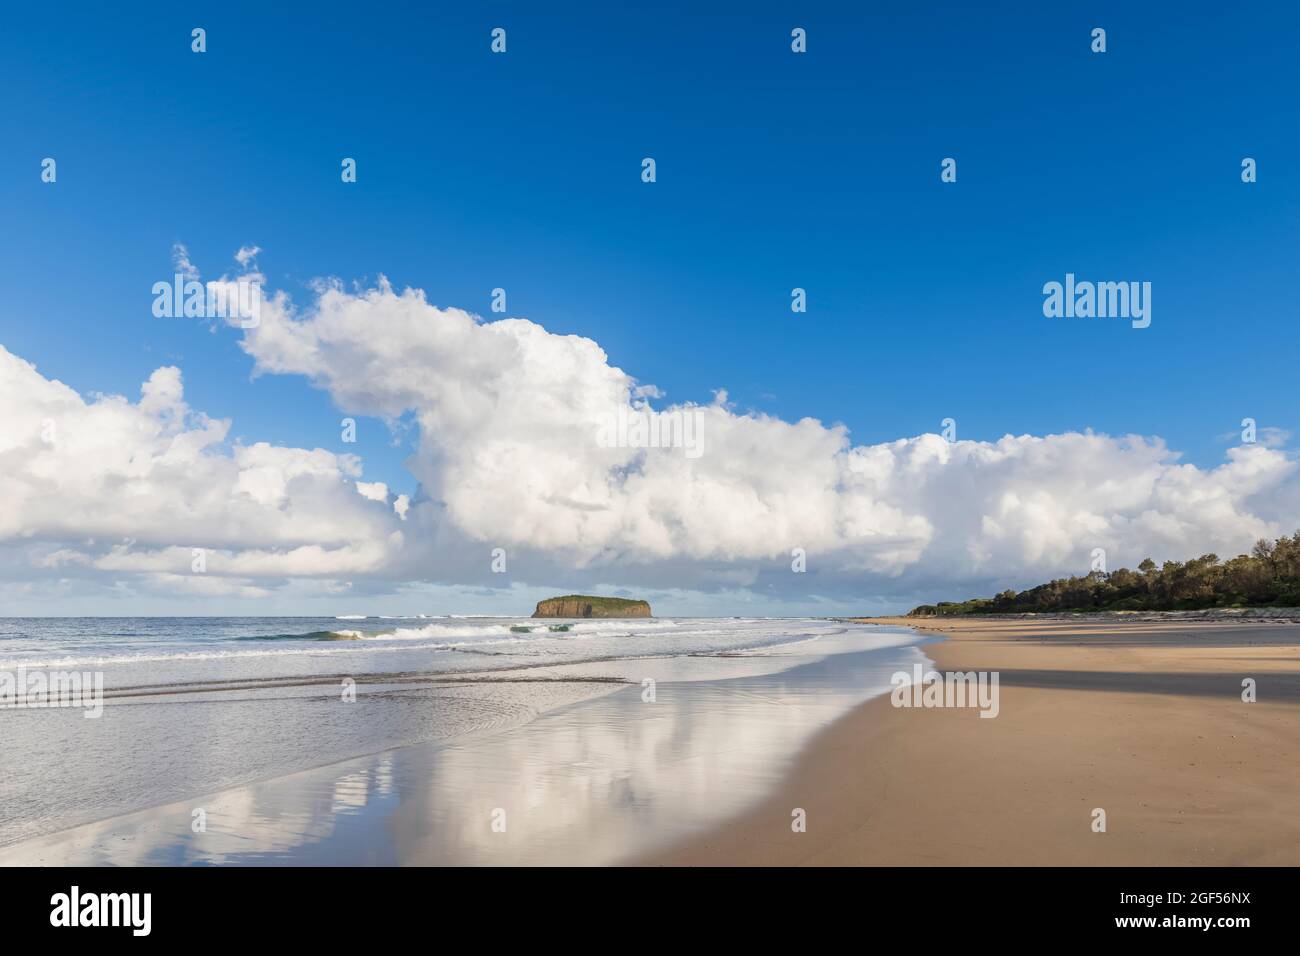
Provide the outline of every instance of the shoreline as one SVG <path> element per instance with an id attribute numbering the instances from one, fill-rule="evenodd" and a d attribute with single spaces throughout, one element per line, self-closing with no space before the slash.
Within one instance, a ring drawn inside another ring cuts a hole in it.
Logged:
<path id="1" fill-rule="evenodd" d="M 648 709 L 637 687 L 563 706 L 516 727 L 443 744 L 402 747 L 70 828 L 0 850 L 0 864 L 109 863 L 592 865 L 1293 865 L 1300 860 L 1300 826 L 1289 811 L 1300 785 L 1300 623 L 1258 622 L 1070 618 L 876 618 L 851 621 L 907 630 L 910 640 L 838 654 L 792 643 L 777 654 L 809 661 L 720 679 L 682 680 L 698 661 L 639 661 L 661 680 L 658 702 Z M 918 658 L 939 671 L 998 673 L 997 717 L 982 720 L 979 707 L 926 709 L 891 706 L 888 677 Z M 489 814 L 509 807 L 510 836 L 489 830 Z M 191 833 L 191 812 L 198 805 L 208 816 L 208 833 Z M 568 665 L 556 670 L 576 679 L 608 665 Z M 1242 701 L 1241 680 L 1255 679 L 1259 701 Z M 1106 832 L 1092 831 L 1097 808 L 1106 810 Z M 790 827 L 796 808 L 806 815 L 806 833 Z M 750 665 L 724 655 L 728 669 Z M 869 685 L 884 695 L 862 701 Z"/>
<path id="2" fill-rule="evenodd" d="M 999 671 L 1002 707 L 996 719 L 982 720 L 975 709 L 902 709 L 883 697 L 860 705 L 811 740 L 777 789 L 752 810 L 705 834 L 628 862 L 637 865 L 1031 865 L 1294 865 L 1300 862 L 1300 826 L 1291 810 L 1300 785 L 1300 625 L 1228 620 L 1089 620 L 1074 616 L 1067 619 L 871 618 L 862 622 L 905 626 L 946 639 L 924 646 L 938 670 Z M 1241 682 L 1247 676 L 1257 680 L 1258 701 L 1242 702 Z M 793 809 L 806 810 L 806 833 L 791 831 Z M 1094 832 L 1094 810 L 1105 810 L 1106 832 Z"/>
<path id="3" fill-rule="evenodd" d="M 112 816 L 39 836 L 0 849 L 0 865 L 574 865 L 609 865 L 703 831 L 750 807 L 774 788 L 810 738 L 870 694 L 888 694 L 890 675 L 925 659 L 912 629 L 840 628 L 813 641 L 795 640 L 756 654 L 630 659 L 628 674 L 654 676 L 649 685 L 631 681 L 609 693 L 550 709 L 519 725 L 434 744 L 415 744 Z M 610 669 L 607 662 L 554 668 L 570 677 Z"/>
<path id="4" fill-rule="evenodd" d="M 407 628 L 374 622 L 386 632 L 366 641 L 319 643 L 313 638 L 335 624 L 322 619 L 222 618 L 206 623 L 188 619 L 130 620 L 111 625 L 74 618 L 31 627 L 0 618 L 0 653 L 25 667 L 103 667 L 102 719 L 85 720 L 81 711 L 65 707 L 6 711 L 6 750 L 0 762 L 0 846 L 13 846 L 39 836 L 179 801 L 201 801 L 227 790 L 412 744 L 462 742 L 523 724 L 558 707 L 634 684 L 733 677 L 785 668 L 835 634 L 873 632 L 863 643 L 880 641 L 873 628 L 809 619 L 673 619 L 573 622 L 569 632 L 513 633 L 519 619 L 486 618 Z"/>

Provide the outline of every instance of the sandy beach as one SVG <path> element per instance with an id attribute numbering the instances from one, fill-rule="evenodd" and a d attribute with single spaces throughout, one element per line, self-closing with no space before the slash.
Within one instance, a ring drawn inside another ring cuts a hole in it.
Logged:
<path id="1" fill-rule="evenodd" d="M 137 728 L 165 753 L 167 727 L 185 727 L 185 713 L 279 717 L 281 727 L 302 711 L 304 732 L 319 740 L 333 721 L 394 734 L 400 715 L 447 715 L 529 702 L 541 712 L 442 741 L 427 740 L 171 800 L 139 798 L 131 809 L 0 847 L 0 865 L 1022 865 L 1293 865 L 1300 861 L 1300 824 L 1293 813 L 1300 786 L 1300 622 L 1104 619 L 880 619 L 869 622 L 789 621 L 739 623 L 730 644 L 774 646 L 691 654 L 665 651 L 725 626 L 717 621 L 683 622 L 618 641 L 655 654 L 574 662 L 562 656 L 544 668 L 465 673 L 371 676 L 354 704 L 339 703 L 332 684 L 299 688 L 285 701 L 283 687 L 194 692 L 109 699 L 97 729 L 110 744 Z M 997 673 L 997 708 L 897 708 L 888 694 L 892 676 L 928 666 L 940 671 Z M 31 711 L 21 715 L 38 730 L 82 725 L 78 713 Z M 582 650 L 600 637 L 569 644 L 547 636 L 530 640 L 524 649 Z M 1255 681 L 1256 702 L 1241 699 L 1245 678 Z M 803 629 L 819 636 L 790 642 L 788 632 Z M 1097 810 L 1105 811 L 1105 833 L 1093 830 Z M 794 832 L 795 811 L 803 811 L 806 831 Z M 649 700 L 642 679 L 658 681 Z"/>
<path id="2" fill-rule="evenodd" d="M 1292 865 L 1300 863 L 1300 821 L 1294 812 L 1300 787 L 1300 624 L 1258 622 L 879 618 L 880 624 L 904 624 L 947 638 L 924 649 L 940 671 L 999 671 L 1001 708 L 996 719 L 982 719 L 976 709 L 896 709 L 887 697 L 863 704 L 816 737 L 775 792 L 757 807 L 723 826 L 636 862 L 663 865 Z M 1242 701 L 1244 678 L 1255 679 L 1257 702 Z M 792 832 L 793 809 L 806 811 L 806 832 Z M 1094 832 L 1094 809 L 1105 810 L 1106 832 Z"/>

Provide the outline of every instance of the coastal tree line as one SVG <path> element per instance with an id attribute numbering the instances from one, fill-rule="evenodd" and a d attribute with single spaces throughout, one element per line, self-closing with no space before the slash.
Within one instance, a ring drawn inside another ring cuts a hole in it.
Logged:
<path id="1" fill-rule="evenodd" d="M 1087 612 L 1121 610 L 1191 610 L 1228 607 L 1300 606 L 1300 530 L 1290 537 L 1257 541 L 1251 552 L 1223 561 L 1212 552 L 1184 562 L 1167 561 L 1159 567 L 1148 557 L 1134 570 L 1123 568 L 1110 572 L 1094 571 L 1086 575 L 1053 580 L 1024 591 L 1006 590 L 993 597 L 918 606 L 909 613 L 913 616 L 934 616 L 1045 612 Z"/>

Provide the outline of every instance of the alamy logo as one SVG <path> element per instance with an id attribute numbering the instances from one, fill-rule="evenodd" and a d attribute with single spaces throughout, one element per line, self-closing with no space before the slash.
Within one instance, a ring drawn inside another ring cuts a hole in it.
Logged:
<path id="1" fill-rule="evenodd" d="M 99 718 L 103 712 L 103 672 L 31 671 L 21 667 L 14 671 L 0 671 L 0 709 L 85 708 L 85 718 Z"/>
<path id="2" fill-rule="evenodd" d="M 1066 317 L 1095 318 L 1131 318 L 1132 328 L 1147 328 L 1151 323 L 1151 282 L 1106 282 L 1076 281 L 1074 273 L 1066 273 L 1065 282 L 1049 281 L 1041 288 L 1044 296 L 1043 315 L 1050 318 Z"/>
<path id="3" fill-rule="evenodd" d="M 596 444 L 602 448 L 681 448 L 687 459 L 699 458 L 703 452 L 701 440 L 702 409 L 690 406 L 661 412 L 645 407 L 631 408 L 620 405 L 616 412 L 604 416 L 596 431 Z"/>
<path id="4" fill-rule="evenodd" d="M 892 687 L 891 702 L 895 708 L 979 708 L 981 718 L 995 718 L 1000 711 L 999 696 L 999 672 L 924 672 L 921 664 L 914 664 L 911 673 L 903 671 L 895 672 L 889 681 Z"/>
<path id="5" fill-rule="evenodd" d="M 73 885 L 69 893 L 58 893 L 51 897 L 50 924 L 55 927 L 130 927 L 136 937 L 148 936 L 151 931 L 151 893 L 145 893 L 81 893 L 78 886 Z"/>
<path id="6" fill-rule="evenodd" d="M 241 327 L 247 329 L 259 326 L 262 296 L 260 282 L 244 280 L 202 282 L 177 272 L 172 283 L 156 282 L 151 291 L 154 296 L 153 315 L 160 318 L 218 318 L 238 321 Z"/>

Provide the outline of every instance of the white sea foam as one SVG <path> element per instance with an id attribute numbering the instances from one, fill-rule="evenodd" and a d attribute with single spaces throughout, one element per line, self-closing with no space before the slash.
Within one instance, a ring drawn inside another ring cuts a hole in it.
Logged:
<path id="1" fill-rule="evenodd" d="M 448 655 L 467 651 L 530 662 L 549 661 L 560 663 L 591 659 L 773 652 L 778 647 L 840 632 L 842 628 L 828 621 L 743 619 L 611 619 L 570 621 L 555 619 L 466 617 L 415 626 L 371 630 L 327 628 L 271 634 L 243 634 L 216 640 L 197 634 L 192 642 L 139 640 L 103 642 L 81 639 L 59 648 L 44 640 L 22 656 L 2 654 L 13 646 L 0 642 L 0 667 L 57 668 L 215 662 L 267 662 L 256 667 L 259 678 L 278 672 L 273 660 L 298 661 L 288 669 L 294 674 L 314 671 L 337 672 L 340 659 L 359 657 L 351 666 L 361 671 L 392 668 L 394 664 L 378 662 L 368 667 L 360 658 L 413 655 L 400 666 L 422 670 L 434 668 Z M 449 667 L 485 666 L 482 661 L 451 660 Z"/>

